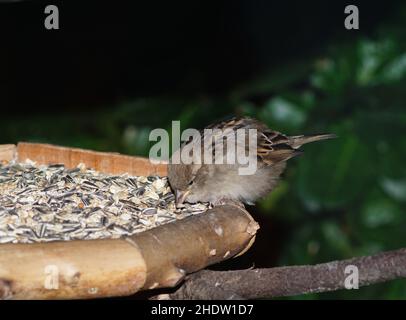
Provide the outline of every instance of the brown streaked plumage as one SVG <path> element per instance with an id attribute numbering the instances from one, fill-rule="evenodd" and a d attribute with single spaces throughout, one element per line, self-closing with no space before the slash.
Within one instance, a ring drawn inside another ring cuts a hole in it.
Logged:
<path id="1" fill-rule="evenodd" d="M 249 139 L 248 138 L 248 129 L 256 129 L 257 134 L 256 143 L 257 147 L 255 155 L 250 156 L 250 160 L 257 160 L 257 169 L 255 173 L 250 175 L 240 175 L 238 169 L 243 166 L 237 164 L 203 164 L 195 162 L 187 165 L 183 161 L 179 164 L 168 163 L 168 176 L 170 184 L 176 195 L 178 205 L 184 202 L 209 202 L 216 204 L 224 200 L 240 201 L 251 204 L 271 191 L 276 185 L 281 174 L 286 166 L 286 161 L 302 153 L 299 149 L 303 144 L 336 137 L 332 134 L 287 136 L 279 132 L 272 130 L 258 120 L 250 118 L 234 118 L 230 120 L 209 125 L 206 129 L 221 129 L 222 135 L 214 133 L 210 134 L 200 130 L 201 138 L 187 140 L 177 152 L 188 151 L 191 155 L 195 154 L 188 149 L 200 147 L 201 153 L 205 152 L 204 140 L 210 140 L 213 150 L 228 137 L 235 134 L 237 129 L 244 129 L 245 145 L 240 144 L 245 148 L 245 154 L 248 154 Z M 222 156 L 238 157 L 238 151 L 224 148 Z M 197 140 L 201 144 L 196 147 Z"/>

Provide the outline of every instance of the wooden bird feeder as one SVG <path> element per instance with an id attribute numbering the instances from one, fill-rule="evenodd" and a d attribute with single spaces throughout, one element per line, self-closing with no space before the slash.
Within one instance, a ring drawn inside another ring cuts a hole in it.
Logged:
<path id="1" fill-rule="evenodd" d="M 11 299 L 80 299 L 100 297 L 127 296 L 143 290 L 176 286 L 188 274 L 235 256 L 243 254 L 253 243 L 258 225 L 244 209 L 233 205 L 223 205 L 200 214 L 191 216 L 128 237 L 117 239 L 63 241 L 24 244 L 0 244 L 0 298 Z M 148 159 L 117 154 L 54 146 L 44 144 L 20 143 L 16 145 L 0 145 L 0 160 L 3 164 L 14 159 L 23 163 L 27 158 L 40 164 L 62 163 L 68 168 L 76 167 L 80 163 L 103 173 L 139 175 L 166 175 L 166 164 L 155 165 L 150 163 Z M 54 266 L 58 271 L 58 288 L 48 288 L 44 285 L 47 280 L 49 266 Z"/>

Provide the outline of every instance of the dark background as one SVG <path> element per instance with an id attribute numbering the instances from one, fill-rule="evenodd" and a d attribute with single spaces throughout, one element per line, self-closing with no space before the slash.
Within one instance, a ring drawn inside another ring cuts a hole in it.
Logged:
<path id="1" fill-rule="evenodd" d="M 255 246 L 243 257 L 215 266 L 220 269 L 316 263 L 405 247 L 406 156 L 406 92 L 406 3 L 399 1 L 374 2 L 366 1 L 232 1 L 147 2 L 73 3 L 53 1 L 19 1 L 0 4 L 0 144 L 27 141 L 43 142 L 130 154 L 148 155 L 150 130 L 157 127 L 170 128 L 172 120 L 181 120 L 182 126 L 200 128 L 218 119 L 235 115 L 249 115 L 260 119 L 274 129 L 290 134 L 333 132 L 339 135 L 339 139 L 306 147 L 304 156 L 291 161 L 284 180 L 272 194 L 250 210 L 262 226 Z M 299 298 L 406 298 L 406 284 L 404 279 L 353 291 L 308 295 Z M 344 29 L 344 7 L 349 4 L 357 5 L 360 12 L 360 30 Z M 44 29 L 44 9 L 50 3 L 59 7 L 60 30 Z"/>

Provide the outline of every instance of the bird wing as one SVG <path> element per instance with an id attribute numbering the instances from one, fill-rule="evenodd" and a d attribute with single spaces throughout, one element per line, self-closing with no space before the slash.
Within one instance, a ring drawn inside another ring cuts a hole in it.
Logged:
<path id="1" fill-rule="evenodd" d="M 204 140 L 211 142 L 213 153 L 217 144 L 221 144 L 227 136 L 234 134 L 239 129 L 246 129 L 245 138 L 246 138 L 245 145 L 247 153 L 250 145 L 249 140 L 248 129 L 257 129 L 257 156 L 266 165 L 272 165 L 290 159 L 303 153 L 299 149 L 301 145 L 312 142 L 326 139 L 335 138 L 334 134 L 326 134 L 306 136 L 302 135 L 298 136 L 288 136 L 277 131 L 271 129 L 258 120 L 247 117 L 240 118 L 237 117 L 227 120 L 211 124 L 204 129 L 200 131 L 201 143 L 202 152 L 203 150 Z M 222 133 L 212 133 L 208 135 L 203 131 L 206 129 L 220 129 Z M 183 143 L 182 147 L 192 143 L 193 138 Z"/>
<path id="2" fill-rule="evenodd" d="M 218 128 L 222 130 L 255 129 L 257 130 L 257 156 L 262 160 L 265 165 L 272 165 L 284 161 L 301 154 L 302 152 L 295 149 L 292 144 L 292 140 L 287 136 L 277 131 L 272 130 L 260 121 L 247 117 L 242 118 L 233 118 L 229 120 L 216 123 L 209 126 L 206 128 Z M 249 148 L 248 138 L 248 134 L 247 136 L 246 147 Z"/>
<path id="3" fill-rule="evenodd" d="M 280 162 L 285 161 L 291 158 L 302 154 L 302 151 L 296 150 L 296 146 L 290 137 L 269 128 L 264 124 L 258 120 L 247 117 L 242 118 L 233 118 L 227 121 L 224 121 L 210 125 L 208 128 L 218 128 L 224 130 L 230 129 L 234 130 L 243 129 L 257 129 L 257 156 L 262 160 L 265 165 L 273 165 Z M 247 134 L 246 148 L 249 148 L 248 136 Z"/>
<path id="4" fill-rule="evenodd" d="M 291 146 L 291 141 L 289 137 L 279 132 L 268 129 L 258 133 L 257 143 L 257 154 L 260 159 L 267 165 L 273 165 L 280 162 L 285 161 L 291 158 L 302 154 L 302 151 L 297 150 Z"/>

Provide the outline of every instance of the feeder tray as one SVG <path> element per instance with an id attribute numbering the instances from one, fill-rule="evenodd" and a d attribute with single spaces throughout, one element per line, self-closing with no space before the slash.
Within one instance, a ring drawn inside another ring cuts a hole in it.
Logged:
<path id="1" fill-rule="evenodd" d="M 81 240 L 29 243 L 0 244 L 0 298 L 7 299 L 80 299 L 131 295 L 142 290 L 173 287 L 183 280 L 186 274 L 200 270 L 212 264 L 243 254 L 253 244 L 258 225 L 244 208 L 234 205 L 224 205 L 129 236 L 117 239 Z M 6 164 L 10 161 L 24 162 L 28 159 L 40 164 L 64 164 L 66 168 L 74 168 L 81 163 L 101 173 L 120 175 L 126 173 L 132 176 L 166 176 L 166 164 L 152 164 L 148 159 L 117 154 L 31 143 L 20 143 L 16 145 L 0 145 L 0 162 Z"/>

